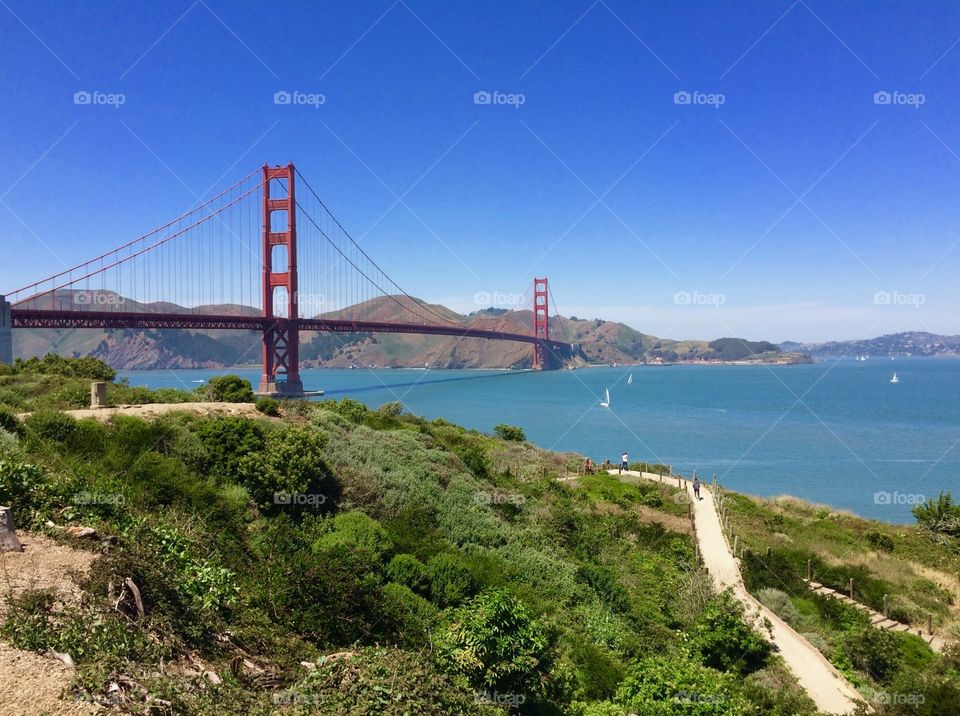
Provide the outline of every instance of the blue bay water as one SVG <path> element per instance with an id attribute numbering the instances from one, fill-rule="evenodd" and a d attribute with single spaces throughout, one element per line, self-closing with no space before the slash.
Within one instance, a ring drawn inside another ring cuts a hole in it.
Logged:
<path id="1" fill-rule="evenodd" d="M 501 371 L 426 370 L 307 370 L 302 375 L 307 390 L 324 390 L 327 398 L 351 397 L 373 407 L 398 399 L 412 412 L 432 419 L 438 417 L 487 432 L 500 422 L 521 425 L 531 441 L 547 449 L 577 451 L 598 461 L 617 460 L 625 449 L 632 459 L 663 462 L 688 475 L 693 468 L 706 479 L 716 472 L 720 481 L 735 490 L 765 496 L 789 494 L 891 522 L 910 522 L 912 501 L 950 490 L 960 498 L 960 359 L 880 359 L 862 362 L 846 359 L 799 366 L 681 366 L 586 369 L 540 373 Z M 192 388 L 223 371 L 203 370 L 121 372 L 135 386 Z M 231 370 L 258 384 L 259 370 Z M 605 387 L 611 390 L 611 409 L 598 407 Z M 889 383 L 895 369 L 902 382 Z"/>

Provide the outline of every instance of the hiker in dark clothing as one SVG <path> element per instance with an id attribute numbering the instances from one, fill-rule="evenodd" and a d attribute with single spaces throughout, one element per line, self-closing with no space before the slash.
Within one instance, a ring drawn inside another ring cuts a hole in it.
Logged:
<path id="1" fill-rule="evenodd" d="M 695 477 L 693 483 L 693 490 L 697 500 L 701 500 L 700 491 L 701 484 L 698 478 Z"/>

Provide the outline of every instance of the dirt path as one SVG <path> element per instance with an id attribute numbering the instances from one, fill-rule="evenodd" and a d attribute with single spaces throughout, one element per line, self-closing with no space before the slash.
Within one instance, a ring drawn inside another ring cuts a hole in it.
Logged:
<path id="1" fill-rule="evenodd" d="M 187 402 L 185 403 L 169 403 L 134 405 L 124 405 L 113 407 L 97 409 L 79 409 L 61 411 L 78 419 L 85 418 L 94 418 L 105 421 L 116 415 L 124 415 L 140 417 L 147 419 L 174 412 L 189 412 L 200 415 L 221 415 L 251 417 L 266 417 L 258 411 L 253 403 L 208 402 Z M 31 413 L 24 413 L 17 416 L 22 419 L 28 417 Z"/>
<path id="2" fill-rule="evenodd" d="M 848 714 L 853 712 L 860 697 L 856 691 L 819 651 L 772 612 L 746 591 L 738 566 L 724 535 L 711 490 L 704 484 L 701 488 L 701 500 L 692 502 L 700 552 L 718 590 L 732 589 L 733 593 L 746 607 L 748 619 L 760 615 L 772 624 L 772 639 L 785 663 L 820 711 L 832 714 Z M 660 477 L 651 473 L 631 472 L 624 474 L 660 482 Z M 692 489 L 689 482 L 683 482 L 692 499 Z"/>
<path id="3" fill-rule="evenodd" d="M 84 703 L 70 698 L 64 692 L 73 677 L 73 670 L 51 656 L 18 649 L 0 641 L 0 716 L 42 716 L 48 714 L 75 716 L 91 714 L 100 711 L 96 705 Z M 7 596 L 15 596 L 29 589 L 52 589 L 63 599 L 73 601 L 80 592 L 70 577 L 71 572 L 85 572 L 96 555 L 59 544 L 43 536 L 19 533 L 24 547 L 24 552 L 0 552 L 0 623 L 3 623 Z"/>

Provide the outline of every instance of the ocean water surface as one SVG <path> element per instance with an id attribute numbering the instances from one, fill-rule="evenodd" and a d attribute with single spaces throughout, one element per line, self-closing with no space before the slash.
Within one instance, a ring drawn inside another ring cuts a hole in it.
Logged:
<path id="1" fill-rule="evenodd" d="M 306 390 L 324 390 L 327 398 L 353 397 L 373 408 L 390 401 L 402 401 L 409 411 L 432 419 L 438 417 L 487 432 L 500 422 L 522 426 L 529 440 L 547 449 L 577 451 L 599 462 L 627 451 L 631 459 L 663 462 L 688 475 L 692 469 L 708 479 L 712 475 L 734 490 L 765 496 L 788 494 L 892 522 L 912 522 L 911 508 L 914 502 L 950 489 L 960 499 L 960 359 L 870 359 L 862 362 L 847 358 L 795 366 L 643 366 L 544 372 L 441 370 L 307 370 L 302 375 Z M 231 371 L 259 383 L 259 370 L 237 369 L 229 371 L 197 370 L 124 371 L 119 374 L 135 386 L 193 388 L 216 375 Z M 611 393 L 610 409 L 599 407 L 606 387 Z M 895 370 L 901 382 L 889 383 Z"/>

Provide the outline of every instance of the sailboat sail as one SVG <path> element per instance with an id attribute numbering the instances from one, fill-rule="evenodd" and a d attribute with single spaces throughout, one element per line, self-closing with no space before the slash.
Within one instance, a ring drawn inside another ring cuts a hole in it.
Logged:
<path id="1" fill-rule="evenodd" d="M 632 385 L 633 381 L 633 377 L 632 373 L 631 373 L 628 378 L 627 384 L 630 385 Z"/>

